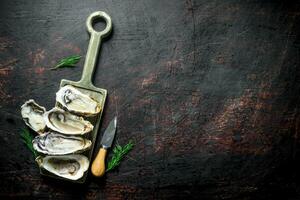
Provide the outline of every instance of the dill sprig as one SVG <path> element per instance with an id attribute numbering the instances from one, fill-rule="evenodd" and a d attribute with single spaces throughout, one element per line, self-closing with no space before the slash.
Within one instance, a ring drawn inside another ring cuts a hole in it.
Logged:
<path id="1" fill-rule="evenodd" d="M 125 146 L 116 145 L 113 150 L 113 155 L 108 164 L 106 171 L 107 172 L 112 170 L 120 164 L 120 162 L 129 151 L 132 150 L 132 149 L 134 145 L 131 139 Z"/>
<path id="2" fill-rule="evenodd" d="M 22 129 L 21 136 L 22 140 L 24 143 L 32 153 L 33 153 L 35 158 L 37 157 L 37 153 L 34 149 L 33 147 L 32 140 L 34 139 L 32 135 L 28 130 L 29 129 Z"/>
<path id="3" fill-rule="evenodd" d="M 76 63 L 77 64 L 78 63 L 81 57 L 82 56 L 76 55 L 72 56 L 70 56 L 62 59 L 59 61 L 55 67 L 51 68 L 51 70 L 53 70 L 64 67 L 74 67 Z"/>

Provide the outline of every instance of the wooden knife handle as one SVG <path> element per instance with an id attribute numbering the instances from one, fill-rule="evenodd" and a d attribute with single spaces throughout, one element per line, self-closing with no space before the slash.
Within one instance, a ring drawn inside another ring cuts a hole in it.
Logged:
<path id="1" fill-rule="evenodd" d="M 95 159 L 92 164 L 91 169 L 92 174 L 97 177 L 100 177 L 104 175 L 105 171 L 105 159 L 107 152 L 107 150 L 103 148 L 100 148 L 100 149 Z"/>

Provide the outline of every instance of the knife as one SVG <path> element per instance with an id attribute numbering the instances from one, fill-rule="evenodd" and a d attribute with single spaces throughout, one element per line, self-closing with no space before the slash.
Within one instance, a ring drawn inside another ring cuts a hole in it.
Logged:
<path id="1" fill-rule="evenodd" d="M 112 119 L 105 131 L 101 140 L 101 144 L 102 146 L 99 151 L 95 159 L 92 164 L 91 169 L 92 174 L 97 177 L 100 177 L 104 175 L 105 171 L 105 158 L 107 153 L 107 149 L 110 148 L 113 142 L 116 130 L 117 121 L 117 117 L 114 117 L 113 121 Z"/>

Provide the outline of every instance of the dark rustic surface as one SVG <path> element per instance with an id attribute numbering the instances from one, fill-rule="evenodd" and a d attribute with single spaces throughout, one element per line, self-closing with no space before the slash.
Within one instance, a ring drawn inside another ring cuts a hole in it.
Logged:
<path id="1" fill-rule="evenodd" d="M 16 198 L 25 199 L 220 199 L 300 199 L 299 172 L 299 104 L 300 85 L 299 81 L 300 47 L 299 39 L 300 25 L 300 5 L 292 1 L 235 1 L 151 0 L 57 1 L 17 1 L 7 0 L 0 3 L 0 143 L 0 199 Z M 23 125 L 19 108 L 25 100 L 32 98 L 49 109 L 54 105 L 55 94 L 61 79 L 80 80 L 83 59 L 77 68 L 53 71 L 49 70 L 61 57 L 76 54 L 85 55 L 89 39 L 85 25 L 86 17 L 95 10 L 105 10 L 112 18 L 114 26 L 112 37 L 103 44 L 94 82 L 96 86 L 106 88 L 109 94 L 102 123 L 101 134 L 111 118 L 116 114 L 120 122 L 116 140 L 122 145 L 132 138 L 136 141 L 136 147 L 117 170 L 100 179 L 90 177 L 85 185 L 75 185 L 46 178 L 40 176 L 32 155 L 22 143 L 19 134 Z"/>

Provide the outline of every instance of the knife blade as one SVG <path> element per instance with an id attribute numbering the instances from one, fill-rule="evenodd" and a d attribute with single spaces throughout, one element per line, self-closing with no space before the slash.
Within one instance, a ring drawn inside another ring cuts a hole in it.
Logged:
<path id="1" fill-rule="evenodd" d="M 112 145 L 116 130 L 117 122 L 117 117 L 114 117 L 113 121 L 112 119 L 105 131 L 101 140 L 101 144 L 103 148 L 107 149 L 111 147 L 111 145 Z"/>
<path id="2" fill-rule="evenodd" d="M 115 116 L 114 118 L 109 124 L 105 131 L 101 140 L 101 144 L 102 146 L 97 154 L 97 155 L 91 166 L 91 171 L 94 176 L 99 177 L 103 176 L 105 172 L 105 158 L 107 153 L 107 149 L 110 148 L 113 142 L 115 136 L 117 124 L 117 119 Z"/>

